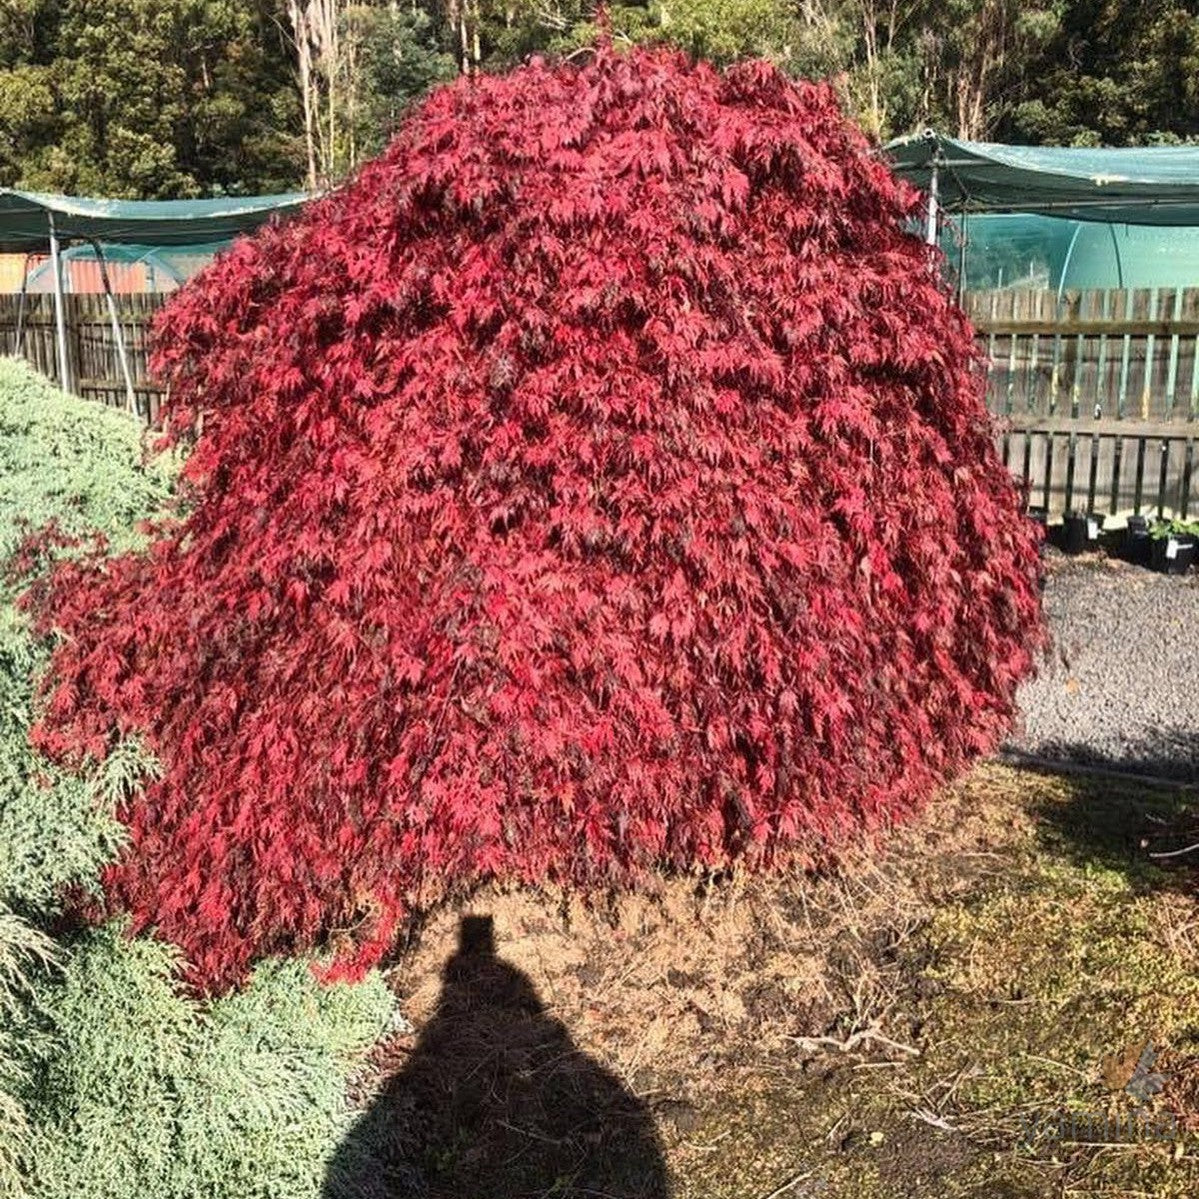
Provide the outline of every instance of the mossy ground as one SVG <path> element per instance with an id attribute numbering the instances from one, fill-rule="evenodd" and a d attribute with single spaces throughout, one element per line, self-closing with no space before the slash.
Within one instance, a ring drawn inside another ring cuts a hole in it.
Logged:
<path id="1" fill-rule="evenodd" d="M 820 1054 L 798 1078 L 748 1103 L 732 1094 L 694 1140 L 730 1133 L 742 1163 L 727 1183 L 715 1160 L 708 1168 L 686 1151 L 678 1173 L 680 1196 L 753 1195 L 766 1178 L 745 1166 L 751 1158 L 778 1163 L 770 1177 L 782 1176 L 780 1147 L 794 1147 L 787 1165 L 806 1178 L 784 1193 L 882 1197 L 1193 1196 L 1199 1192 L 1199 1152 L 1194 1139 L 1199 1072 L 1199 912 L 1188 867 L 1164 868 L 1149 856 L 1155 846 L 1186 845 L 1190 806 L 1187 795 L 1091 777 L 1057 778 L 990 766 L 979 771 L 959 791 L 1011 823 L 988 845 L 946 847 L 919 926 L 889 950 L 898 964 L 889 993 L 890 1028 L 919 1054 L 888 1051 Z M 1125 1090 L 1144 1045 L 1152 1045 L 1164 1089 L 1148 1105 L 1154 1138 L 1144 1138 L 1143 1106 Z"/>
<path id="2" fill-rule="evenodd" d="M 986 764 L 945 796 L 882 852 L 864 848 L 835 878 L 730 879 L 698 888 L 689 880 L 668 880 L 651 899 L 617 899 L 602 908 L 559 897 L 493 890 L 434 917 L 392 978 L 418 1028 L 438 992 L 437 973 L 458 916 L 466 909 L 495 916 L 499 954 L 530 977 L 548 1013 L 565 1026 L 577 1047 L 616 1076 L 655 1116 L 677 1199 L 761 1199 L 773 1195 L 855 1199 L 1078 1196 L 1194 1197 L 1199 1189 L 1199 904 L 1194 854 L 1153 858 L 1198 840 L 1199 812 L 1189 793 L 1088 776 L 1060 777 Z M 1137 1097 L 1126 1090 L 1146 1044 L 1157 1056 L 1139 1075 L 1160 1075 L 1161 1091 Z M 1141 1137 L 1144 1116 L 1154 1119 L 1160 1139 Z M 403 1043 L 390 1047 L 402 1065 Z"/>

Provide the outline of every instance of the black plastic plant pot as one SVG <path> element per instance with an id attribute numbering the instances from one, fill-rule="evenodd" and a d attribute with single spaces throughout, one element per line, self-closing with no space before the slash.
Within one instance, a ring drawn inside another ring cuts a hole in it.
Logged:
<path id="1" fill-rule="evenodd" d="M 1123 557 L 1128 561 L 1138 565 L 1149 566 L 1152 555 L 1152 540 L 1150 536 L 1150 528 L 1148 519 L 1140 515 L 1133 515 L 1128 518 L 1124 534 Z"/>
<path id="2" fill-rule="evenodd" d="M 1184 533 L 1169 535 L 1154 539 L 1152 547 L 1152 565 L 1155 570 L 1172 575 L 1183 575 L 1194 565 L 1199 554 L 1199 544 L 1193 535 Z"/>
<path id="3" fill-rule="evenodd" d="M 1063 549 L 1068 554 L 1079 554 L 1098 547 L 1104 519 L 1101 514 L 1072 512 L 1065 515 L 1063 526 Z"/>

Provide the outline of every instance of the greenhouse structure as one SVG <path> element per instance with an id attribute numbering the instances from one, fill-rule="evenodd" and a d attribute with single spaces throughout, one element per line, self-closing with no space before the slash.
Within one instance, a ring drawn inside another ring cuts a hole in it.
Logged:
<path id="1" fill-rule="evenodd" d="M 1195 507 L 1193 483 L 1199 460 L 1199 146 L 1160 146 L 1122 149 L 1027 147 L 967 142 L 930 132 L 894 141 L 883 149 L 896 173 L 926 193 L 921 232 L 944 250 L 944 268 L 972 322 L 988 366 L 987 398 L 1004 462 L 1027 489 L 1030 504 L 1050 518 L 1087 514 L 1087 528 L 1101 529 L 1105 519 L 1148 514 L 1187 519 Z"/>
<path id="2" fill-rule="evenodd" d="M 1115 149 L 1014 146 L 963 141 L 928 131 L 892 142 L 885 149 L 895 172 L 929 194 L 930 224 L 963 291 L 1004 287 L 1042 287 L 1061 293 L 1069 289 L 1199 286 L 1199 146 L 1175 146 Z"/>
<path id="3" fill-rule="evenodd" d="M 145 291 L 172 290 L 241 234 L 252 231 L 268 220 L 295 212 L 310 197 L 303 193 L 174 201 L 138 201 L 85 198 L 0 189 L 0 255 L 8 255 L 9 271 L 17 276 L 14 348 L 20 354 L 25 332 L 26 296 L 40 292 L 53 293 L 59 382 L 71 391 L 64 294 L 74 290 L 101 291 L 106 297 L 114 341 L 131 409 L 134 405 L 134 384 L 116 306 L 110 267 L 149 284 Z"/>

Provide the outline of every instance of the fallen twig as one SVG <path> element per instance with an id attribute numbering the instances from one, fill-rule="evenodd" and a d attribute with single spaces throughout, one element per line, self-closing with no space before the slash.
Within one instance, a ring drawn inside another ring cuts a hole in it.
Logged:
<path id="1" fill-rule="evenodd" d="M 855 1032 L 843 1040 L 827 1036 L 816 1037 L 794 1036 L 788 1038 L 800 1048 L 815 1051 L 826 1049 L 835 1049 L 841 1052 L 852 1052 L 865 1042 L 873 1042 L 916 1057 L 920 1056 L 920 1049 L 895 1041 L 881 1033 L 876 1024 L 871 1025 Z"/>
<path id="2" fill-rule="evenodd" d="M 1151 852 L 1147 855 L 1151 858 L 1160 859 L 1178 857 L 1199 850 L 1199 842 L 1177 850 L 1158 852 Z"/>
<path id="3" fill-rule="evenodd" d="M 938 1115 L 926 1109 L 912 1109 L 906 1114 L 940 1130 L 957 1134 L 960 1130 Z"/>
<path id="4" fill-rule="evenodd" d="M 776 1199 L 800 1183 L 812 1177 L 814 1172 L 812 1171 L 807 1171 L 796 1175 L 764 1197 L 764 1199 Z"/>

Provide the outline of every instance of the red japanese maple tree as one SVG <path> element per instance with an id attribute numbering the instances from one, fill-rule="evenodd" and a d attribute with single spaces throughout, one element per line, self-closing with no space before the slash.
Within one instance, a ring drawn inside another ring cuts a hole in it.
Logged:
<path id="1" fill-rule="evenodd" d="M 1040 635 L 1036 535 L 991 444 L 971 330 L 939 279 L 930 251 L 904 228 L 917 203 L 841 114 L 829 88 L 793 82 L 760 61 L 720 72 L 672 53 L 599 50 L 583 66 L 528 65 L 506 76 L 465 79 L 434 94 L 408 117 L 388 151 L 344 188 L 236 247 L 175 298 L 156 327 L 157 369 L 169 386 L 168 435 L 189 444 L 186 515 L 144 554 L 62 568 L 41 618 L 61 632 L 38 738 L 55 755 L 104 754 L 118 733 L 138 732 L 159 755 L 163 774 L 121 811 L 131 841 L 104 879 L 110 904 L 184 947 L 202 986 L 227 986 L 263 953 L 323 945 L 351 972 L 380 957 L 404 914 L 454 884 L 490 875 L 606 885 L 660 863 L 687 868 L 810 853 L 903 816 L 1004 732 Z"/>

